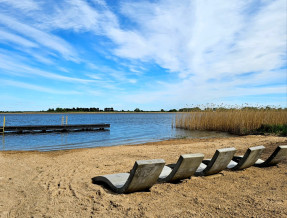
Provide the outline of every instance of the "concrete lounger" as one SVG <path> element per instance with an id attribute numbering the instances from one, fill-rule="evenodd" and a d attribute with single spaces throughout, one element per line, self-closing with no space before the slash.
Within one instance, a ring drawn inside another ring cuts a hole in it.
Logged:
<path id="1" fill-rule="evenodd" d="M 255 163 L 254 167 L 255 166 L 260 167 L 265 167 L 272 166 L 277 164 L 285 158 L 287 158 L 287 145 L 280 145 L 282 146 L 278 146 L 275 150 L 270 156 L 267 160 L 258 159 Z"/>
<path id="2" fill-rule="evenodd" d="M 100 184 L 104 184 L 110 187 L 114 191 L 118 193 L 131 193 L 131 192 L 147 190 L 156 183 L 163 168 L 166 162 L 162 159 L 155 159 L 153 160 L 142 160 L 136 161 L 132 170 L 128 173 L 122 173 L 114 174 L 99 176 L 92 178 L 93 183 Z"/>
<path id="3" fill-rule="evenodd" d="M 158 182 L 172 182 L 182 180 L 188 178 L 190 178 L 195 172 L 201 163 L 204 157 L 204 155 L 200 153 L 196 153 L 198 154 L 186 154 L 180 155 L 180 156 L 176 164 L 172 164 L 165 166 L 164 167 L 162 172 L 159 177 Z"/>
<path id="4" fill-rule="evenodd" d="M 210 161 L 210 159 L 206 160 L 203 160 L 203 164 L 202 162 L 197 170 L 196 169 L 195 175 L 198 176 L 206 176 L 218 173 L 223 170 L 225 169 L 232 159 L 236 151 L 236 148 L 232 147 L 233 148 L 225 148 L 216 150 L 215 154 L 214 155 Z"/>
<path id="5" fill-rule="evenodd" d="M 264 146 L 255 146 L 257 147 L 252 147 L 248 148 L 244 155 L 245 156 L 234 156 L 230 163 L 228 164 L 227 168 L 233 170 L 241 170 L 249 167 L 255 164 L 255 163 L 259 158 L 262 152 L 265 148 Z"/>

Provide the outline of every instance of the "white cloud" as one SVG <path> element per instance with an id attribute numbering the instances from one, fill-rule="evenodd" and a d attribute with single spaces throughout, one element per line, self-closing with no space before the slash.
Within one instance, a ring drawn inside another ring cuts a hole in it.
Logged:
<path id="1" fill-rule="evenodd" d="M 271 83 L 279 83 L 285 80 L 285 71 L 275 70 L 286 65 L 286 19 L 286 4 L 283 0 L 267 1 L 262 5 L 251 4 L 252 1 L 221 1 L 179 1 L 160 1 L 155 3 L 139 2 L 129 2 L 123 5 L 122 12 L 137 25 L 127 30 L 111 30 L 108 35 L 118 46 L 115 50 L 116 55 L 126 58 L 131 58 L 145 61 L 152 60 L 162 67 L 177 73 L 182 82 L 177 82 L 160 88 L 158 87 L 148 92 L 141 92 L 135 95 L 127 96 L 129 100 L 134 99 L 146 101 L 151 103 L 160 100 L 173 98 L 173 102 L 177 99 L 187 102 L 195 100 L 203 100 L 207 102 L 218 97 L 222 98 L 230 96 L 273 94 L 282 94 L 287 91 L 281 86 L 275 86 Z M 240 78 L 240 74 L 244 74 L 252 72 L 256 74 Z M 208 83 L 208 79 L 216 80 L 212 83 Z M 266 85 L 270 83 L 270 87 L 256 87 Z M 230 80 L 225 80 L 226 76 Z M 166 89 L 171 91 L 162 91 Z"/>
<path id="2" fill-rule="evenodd" d="M 131 83 L 133 84 L 137 82 L 138 81 L 134 78 L 129 78 L 128 74 L 125 72 L 121 70 L 117 70 L 112 68 L 113 67 L 101 66 L 97 66 L 93 64 L 89 64 L 88 67 L 96 71 L 95 73 L 87 73 L 86 75 L 91 78 L 98 80 L 106 80 L 106 82 L 108 81 L 111 83 L 119 83 L 117 82 L 126 83 Z"/>
<path id="3" fill-rule="evenodd" d="M 5 3 L 3 4 L 9 5 L 17 9 L 19 9 L 24 12 L 28 12 L 32 11 L 37 10 L 40 8 L 38 3 L 32 0 L 23 0 L 19 1 L 7 0 L 0 0 L 0 3 Z"/>
<path id="4" fill-rule="evenodd" d="M 78 59 L 77 55 L 72 46 L 70 46 L 68 42 L 57 36 L 44 32 L 29 25 L 22 23 L 11 17 L 1 14 L 0 15 L 0 23 L 4 25 L 8 28 L 21 34 L 39 44 L 43 46 L 59 53 L 66 59 L 69 60 L 78 61 Z M 21 42 L 18 42 L 21 44 L 22 40 Z"/>
<path id="5" fill-rule="evenodd" d="M 55 4 L 55 10 L 51 12 L 52 16 L 45 14 L 46 16 L 41 15 L 41 23 L 38 24 L 40 28 L 58 29 L 72 29 L 76 31 L 82 30 L 86 31 L 88 29 L 97 29 L 98 23 L 98 19 L 100 18 L 100 14 L 95 10 L 94 10 L 84 1 L 74 0 L 76 1 L 62 1 Z"/>
<path id="6" fill-rule="evenodd" d="M 69 91 L 62 91 L 58 89 L 54 89 L 42 86 L 40 86 L 23 82 L 16 81 L 12 80 L 0 79 L 0 83 L 4 85 L 2 86 L 12 86 L 14 87 L 27 89 L 32 90 L 39 92 L 43 92 L 53 94 L 58 94 L 69 95 L 80 94 L 79 92 L 75 91 L 67 90 Z"/>
<path id="7" fill-rule="evenodd" d="M 138 24 L 135 29 L 126 31 L 117 29 L 110 29 L 109 35 L 119 47 L 115 50 L 115 54 L 127 58 L 144 59 L 155 60 L 159 65 L 172 71 L 180 72 L 179 75 L 184 78 L 190 74 L 195 74 L 203 80 L 208 78 L 212 75 L 228 72 L 232 73 L 268 70 L 278 66 L 282 62 L 281 58 L 284 53 L 285 36 L 286 30 L 286 22 L 283 18 L 286 13 L 283 0 L 268 2 L 268 5 L 258 11 L 258 13 L 252 16 L 245 13 L 245 8 L 249 6 L 247 1 L 221 1 L 182 1 L 179 3 L 176 1 L 161 1 L 158 3 L 148 3 L 144 2 L 136 3 L 125 3 L 122 10 L 124 14 Z"/>
<path id="8" fill-rule="evenodd" d="M 103 77 L 97 74 L 91 73 L 87 73 L 86 75 L 91 78 L 97 80 L 101 80 L 102 78 Z"/>
<path id="9" fill-rule="evenodd" d="M 0 53 L 0 57 L 3 62 L 0 62 L 0 69 L 2 69 L 2 73 L 6 73 L 16 75 L 22 77 L 33 76 L 37 76 L 46 78 L 54 80 L 77 83 L 85 83 L 83 84 L 95 82 L 92 80 L 77 78 L 65 76 L 55 73 L 53 73 L 33 67 L 28 66 L 15 58 L 15 57 L 12 58 L 8 56 L 1 54 Z"/>
<path id="10" fill-rule="evenodd" d="M 38 19 L 34 21 L 34 25 L 41 29 L 50 31 L 59 29 L 64 30 L 72 30 L 76 32 L 86 32 L 91 31 L 98 35 L 103 35 L 105 29 L 114 26 L 118 26 L 118 21 L 116 15 L 111 12 L 108 8 L 104 1 L 94 1 L 90 2 L 79 0 L 75 0 L 71 1 L 68 0 L 58 1 L 53 4 L 51 9 L 48 14 L 42 7 L 42 11 L 36 12 Z"/>
<path id="11" fill-rule="evenodd" d="M 0 39 L 4 41 L 1 42 L 7 41 L 8 42 L 16 43 L 14 44 L 20 45 L 26 47 L 38 47 L 38 45 L 29 40 L 26 39 L 22 37 L 6 31 L 2 31 L 0 28 Z"/>
<path id="12" fill-rule="evenodd" d="M 128 79 L 128 82 L 133 84 L 137 83 L 137 80 L 135 79 Z"/>

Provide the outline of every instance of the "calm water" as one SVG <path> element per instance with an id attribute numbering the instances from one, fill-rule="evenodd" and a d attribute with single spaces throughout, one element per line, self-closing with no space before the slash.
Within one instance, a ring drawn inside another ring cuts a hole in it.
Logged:
<path id="1" fill-rule="evenodd" d="M 0 134 L 0 150 L 36 150 L 41 151 L 60 150 L 80 148 L 121 145 L 126 144 L 136 144 L 164 140 L 172 138 L 193 137 L 191 138 L 222 137 L 228 137 L 229 134 L 212 132 L 193 132 L 180 129 L 172 128 L 172 124 L 176 114 L 170 113 L 110 113 L 106 114 L 64 114 L 65 118 L 68 116 L 68 124 L 86 124 L 109 123 L 111 126 L 109 131 L 98 131 L 76 132 L 61 133 L 57 132 L 53 133 L 15 134 Z M 6 126 L 29 125 L 60 125 L 63 114 L 6 114 Z M 0 115 L 0 124 L 2 127 L 4 115 Z"/>

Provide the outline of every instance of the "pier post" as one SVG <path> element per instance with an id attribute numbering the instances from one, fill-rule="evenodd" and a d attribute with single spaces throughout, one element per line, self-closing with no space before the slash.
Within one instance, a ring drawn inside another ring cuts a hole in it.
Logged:
<path id="1" fill-rule="evenodd" d="M 4 134 L 5 130 L 5 115 L 3 121 L 2 133 Z"/>

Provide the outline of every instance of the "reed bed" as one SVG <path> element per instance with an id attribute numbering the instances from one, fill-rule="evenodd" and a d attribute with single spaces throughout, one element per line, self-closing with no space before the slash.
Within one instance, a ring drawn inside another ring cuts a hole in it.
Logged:
<path id="1" fill-rule="evenodd" d="M 251 134 L 256 133 L 258 129 L 259 129 L 266 125 L 271 126 L 284 126 L 284 128 L 287 128 L 287 111 L 285 110 L 277 111 L 279 110 L 232 110 L 230 111 L 214 111 L 192 112 L 183 113 L 177 116 L 175 121 L 175 125 L 177 128 L 181 128 L 189 130 L 197 130 L 220 131 L 227 132 L 240 135 Z"/>

